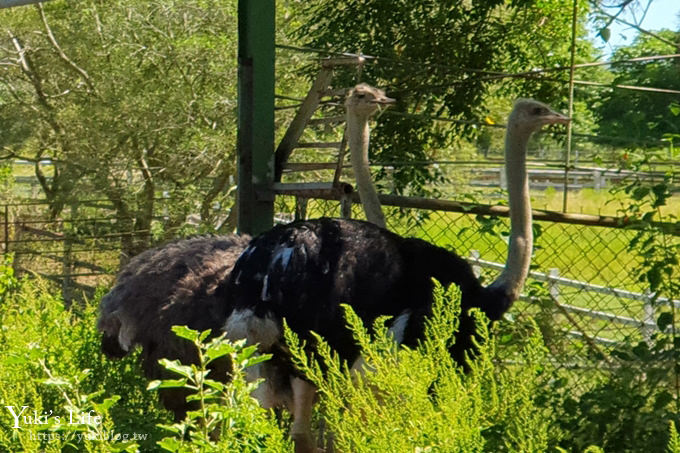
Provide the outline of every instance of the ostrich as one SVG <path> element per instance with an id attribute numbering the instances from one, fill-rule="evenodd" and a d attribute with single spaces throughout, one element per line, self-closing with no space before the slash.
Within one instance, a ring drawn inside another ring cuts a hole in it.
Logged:
<path id="1" fill-rule="evenodd" d="M 246 247 L 250 238 L 246 236 L 229 235 L 212 237 L 204 236 L 181 240 L 148 250 L 136 256 L 120 271 L 115 286 L 101 299 L 98 329 L 103 333 L 102 350 L 108 357 L 117 358 L 125 356 L 136 346 L 142 346 L 142 365 L 147 379 L 174 378 L 157 363 L 160 358 L 178 359 L 185 364 L 196 363 L 197 355 L 193 345 L 175 335 L 170 328 L 174 325 L 184 325 L 200 331 L 209 329 L 218 334 L 228 313 L 227 309 L 223 304 L 223 290 L 237 257 Z M 183 419 L 189 407 L 185 399 L 188 394 L 184 389 L 162 389 L 160 395 L 161 400 L 166 408 L 173 412 L 177 421 Z M 216 361 L 212 372 L 213 378 L 226 380 L 230 365 L 227 361 Z"/>
<path id="2" fill-rule="evenodd" d="M 383 91 L 363 83 L 358 85 L 349 92 L 345 102 L 348 137 L 349 138 L 350 158 L 356 180 L 360 198 L 367 220 L 376 225 L 385 228 L 385 219 L 379 202 L 378 195 L 372 180 L 369 167 L 368 154 L 370 132 L 368 119 L 384 105 L 393 104 L 395 100 L 386 96 Z"/>
<path id="3" fill-rule="evenodd" d="M 527 143 L 533 132 L 548 124 L 565 123 L 570 120 L 536 100 L 521 99 L 516 101 L 507 124 L 505 151 L 511 230 L 505 267 L 498 278 L 488 286 L 482 286 L 465 260 L 451 252 L 419 239 L 402 237 L 368 222 L 325 218 L 277 226 L 253 239 L 235 264 L 227 289 L 226 305 L 233 309 L 224 327 L 229 337 L 246 339 L 251 343 L 259 343 L 260 351 L 273 353 L 277 363 L 263 364 L 262 374 L 271 404 L 286 404 L 293 414 L 291 433 L 298 453 L 315 451 L 311 433 L 311 415 L 316 389 L 287 364 L 285 342 L 282 338 L 282 319 L 304 340 L 313 344 L 312 330 L 324 337 L 342 358 L 353 364 L 360 352 L 345 324 L 341 303 L 349 304 L 366 325 L 371 325 L 379 315 L 393 316 L 392 331 L 396 342 L 413 347 L 422 336 L 425 318 L 431 313 L 433 277 L 445 285 L 456 283 L 462 292 L 459 330 L 450 352 L 457 363 L 464 364 L 465 354 L 473 345 L 474 323 L 468 313 L 470 308 L 479 307 L 491 321 L 498 320 L 518 297 L 528 273 L 532 248 L 532 226 L 526 162 Z M 290 382 L 290 394 L 276 400 L 278 386 Z"/>

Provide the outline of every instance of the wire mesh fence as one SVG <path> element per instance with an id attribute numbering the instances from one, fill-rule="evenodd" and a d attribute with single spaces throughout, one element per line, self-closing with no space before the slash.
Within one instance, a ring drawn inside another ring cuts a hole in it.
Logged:
<path id="1" fill-rule="evenodd" d="M 633 363 L 619 360 L 626 348 L 642 345 L 652 348 L 654 336 L 659 333 L 658 319 L 680 307 L 680 301 L 666 295 L 653 295 L 639 275 L 641 258 L 628 247 L 636 232 L 631 230 L 534 220 L 535 246 L 530 275 L 522 298 L 516 302 L 508 314 L 508 322 L 500 324 L 500 330 L 518 331 L 532 319 L 540 330 L 549 353 L 549 362 L 561 372 L 572 392 L 587 392 L 607 369 L 629 366 Z M 121 239 L 134 233 L 119 229 L 120 220 L 107 204 L 74 205 L 66 208 L 59 219 L 46 219 L 44 206 L 38 203 L 0 205 L 3 215 L 0 229 L 4 251 L 14 253 L 14 266 L 18 273 L 35 273 L 57 283 L 67 301 L 80 294 L 91 294 L 98 287 L 110 284 L 120 264 Z M 506 218 L 437 210 L 385 206 L 388 229 L 405 236 L 418 237 L 451 250 L 468 259 L 483 283 L 494 281 L 506 259 L 509 222 Z M 339 201 L 276 196 L 276 223 L 285 223 L 297 218 L 342 217 L 342 207 Z M 649 360 L 643 365 L 648 368 L 662 368 L 671 373 L 674 368 L 669 362 Z M 353 204 L 351 210 L 353 218 L 364 219 L 361 205 Z M 669 241 L 680 241 L 678 236 L 670 236 Z M 156 219 L 163 222 L 162 212 Z"/>
<path id="2" fill-rule="evenodd" d="M 530 318 L 537 323 L 549 352 L 549 363 L 563 373 L 571 392 L 589 391 L 598 381 L 598 376 L 607 370 L 629 365 L 619 359 L 623 350 L 632 345 L 648 344 L 652 348 L 651 338 L 660 331 L 657 322 L 659 317 L 680 307 L 680 301 L 653 295 L 639 277 L 640 257 L 627 247 L 637 232 L 630 230 L 539 221 L 534 221 L 535 247 L 530 275 L 521 299 L 514 304 L 507 316 L 510 322 L 501 324 L 499 328 L 513 330 Z M 481 280 L 487 283 L 493 281 L 503 267 L 507 253 L 508 219 L 478 216 L 474 214 L 386 207 L 386 216 L 389 229 L 405 236 L 418 237 L 451 250 L 468 259 Z M 276 199 L 280 221 L 288 221 L 304 212 L 309 219 L 324 216 L 340 217 L 340 202 L 317 199 L 301 200 L 291 196 L 281 196 Z M 650 361 L 644 366 L 664 368 L 671 373 L 670 363 Z M 364 219 L 360 205 L 353 205 L 352 218 Z"/>
<path id="3" fill-rule="evenodd" d="M 111 282 L 121 263 L 122 239 L 138 240 L 140 236 L 151 236 L 151 231 L 131 230 L 128 224 L 106 200 L 80 200 L 69 203 L 56 218 L 49 216 L 49 202 L 24 200 L 0 205 L 0 232 L 4 256 L 12 255 L 12 265 L 16 275 L 34 274 L 60 285 L 63 298 L 68 302 L 75 298 L 92 295 L 98 286 L 106 286 Z M 158 215 L 153 216 L 152 221 L 162 223 L 165 219 L 163 212 L 166 198 L 161 198 L 157 207 Z"/>

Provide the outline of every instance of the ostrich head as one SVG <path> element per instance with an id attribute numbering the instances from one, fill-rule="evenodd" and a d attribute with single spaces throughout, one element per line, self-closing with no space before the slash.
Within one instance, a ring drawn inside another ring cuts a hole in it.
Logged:
<path id="1" fill-rule="evenodd" d="M 569 118 L 559 113 L 554 111 L 548 106 L 532 99 L 525 99 L 521 98 L 515 101 L 514 107 L 508 119 L 508 126 L 516 129 L 517 132 L 522 132 L 528 135 L 539 130 L 542 126 L 550 124 L 565 124 L 569 122 Z"/>
<path id="2" fill-rule="evenodd" d="M 387 97 L 384 91 L 370 86 L 364 83 L 355 86 L 348 94 L 345 101 L 345 107 L 349 113 L 362 117 L 368 118 L 383 107 L 396 103 L 395 99 Z"/>

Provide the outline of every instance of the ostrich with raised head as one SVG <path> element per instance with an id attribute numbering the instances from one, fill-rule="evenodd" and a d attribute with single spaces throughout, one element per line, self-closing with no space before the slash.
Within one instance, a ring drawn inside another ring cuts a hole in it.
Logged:
<path id="1" fill-rule="evenodd" d="M 102 334 L 102 350 L 108 357 L 117 358 L 125 356 L 137 346 L 141 347 L 142 366 L 147 379 L 175 378 L 158 363 L 159 358 L 177 359 L 186 364 L 196 363 L 198 357 L 194 345 L 176 336 L 171 330 L 172 325 L 185 325 L 199 331 L 211 329 L 214 335 L 219 334 L 228 314 L 227 307 L 223 304 L 225 286 L 235 262 L 250 240 L 249 236 L 228 235 L 224 236 L 202 236 L 180 240 L 146 251 L 134 257 L 118 274 L 116 284 L 102 299 L 99 307 L 100 313 L 97 326 Z M 163 405 L 174 413 L 176 421 L 183 419 L 189 407 L 185 399 L 188 393 L 185 389 L 162 389 L 159 394 Z M 226 381 L 230 367 L 228 360 L 218 360 L 213 363 L 211 378 Z"/>
<path id="2" fill-rule="evenodd" d="M 454 283 L 460 287 L 462 312 L 455 343 L 450 351 L 455 360 L 464 364 L 466 351 L 472 347 L 474 323 L 468 313 L 470 308 L 478 307 L 492 320 L 498 320 L 518 297 L 528 274 L 532 249 L 532 225 L 526 162 L 526 150 L 530 136 L 544 125 L 568 122 L 568 118 L 535 100 L 521 99 L 516 102 L 508 120 L 505 148 L 511 230 L 505 268 L 494 282 L 485 287 L 478 281 L 468 263 L 454 253 L 419 239 L 402 237 L 368 222 L 325 218 L 277 226 L 253 239 L 236 263 L 228 286 L 225 304 L 233 310 L 225 325 L 228 336 L 259 344 L 262 351 L 273 353 L 278 362 L 263 366 L 262 375 L 273 382 L 290 382 L 292 391 L 289 399 L 271 402 L 287 404 L 294 417 L 291 434 L 296 444 L 296 452 L 314 452 L 310 420 L 315 393 L 315 387 L 290 368 L 284 368 L 279 365 L 286 362 L 284 341 L 282 337 L 282 319 L 304 340 L 313 343 L 312 330 L 324 337 L 343 359 L 351 363 L 358 358 L 359 350 L 345 324 L 341 303 L 349 304 L 366 325 L 372 325 L 378 316 L 393 316 L 393 335 L 397 342 L 413 347 L 422 336 L 425 317 L 431 313 L 433 277 L 445 285 Z"/>
<path id="3" fill-rule="evenodd" d="M 366 220 L 385 229 L 385 218 L 380 205 L 376 188 L 371 177 L 368 156 L 370 131 L 369 122 L 370 117 L 380 110 L 382 106 L 393 104 L 395 100 L 386 96 L 383 91 L 363 83 L 351 89 L 345 101 L 347 129 L 350 152 L 350 160 L 354 173 L 360 198 L 366 216 Z"/>

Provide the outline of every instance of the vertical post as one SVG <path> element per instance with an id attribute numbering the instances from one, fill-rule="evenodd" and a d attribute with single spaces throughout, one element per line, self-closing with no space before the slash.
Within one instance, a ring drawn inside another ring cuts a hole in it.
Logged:
<path id="1" fill-rule="evenodd" d="M 602 179 L 602 172 L 599 170 L 594 170 L 593 173 L 594 188 L 595 190 L 599 190 L 603 188 Z"/>
<path id="2" fill-rule="evenodd" d="M 9 206 L 6 204 L 4 207 L 4 253 L 7 254 L 10 252 L 9 247 Z"/>
<path id="3" fill-rule="evenodd" d="M 470 250 L 470 259 L 473 261 L 472 268 L 474 276 L 479 279 L 481 275 L 482 271 L 482 269 L 479 263 L 481 256 L 480 252 L 477 250 Z"/>
<path id="4" fill-rule="evenodd" d="M 559 285 L 557 279 L 559 276 L 559 269 L 555 268 L 549 269 L 548 280 L 548 288 L 549 292 L 554 299 L 554 300 L 559 301 L 560 296 L 560 292 Z"/>
<path id="5" fill-rule="evenodd" d="M 507 176 L 506 169 L 505 165 L 504 165 L 500 167 L 499 180 L 499 182 L 500 188 L 506 190 L 507 188 Z"/>
<path id="6" fill-rule="evenodd" d="M 238 56 L 238 174 L 239 181 L 238 212 L 238 230 L 243 233 L 256 234 L 271 228 L 273 221 L 273 194 L 270 189 L 273 179 L 274 147 L 274 82 L 275 0 L 238 0 L 238 29 L 239 33 Z"/>
<path id="7" fill-rule="evenodd" d="M 306 220 L 307 216 L 308 198 L 298 196 L 296 197 L 295 214 L 295 220 Z"/>
<path id="8" fill-rule="evenodd" d="M 645 342 L 651 345 L 652 336 L 657 329 L 655 309 L 653 303 L 654 295 L 651 291 L 647 290 L 645 292 L 645 302 L 643 308 L 643 323 L 642 332 L 643 338 Z"/>
<path id="9" fill-rule="evenodd" d="M 568 114 L 569 118 L 573 118 L 574 88 L 574 73 L 577 25 L 578 9 L 578 0 L 573 0 L 571 48 L 569 82 L 569 95 Z M 568 202 L 568 176 L 571 163 L 572 138 L 573 120 L 567 124 L 566 146 L 564 176 L 563 201 L 563 212 L 567 212 Z"/>
<path id="10" fill-rule="evenodd" d="M 352 194 L 343 192 L 340 198 L 340 204 L 341 218 L 346 219 L 352 219 Z"/>
<path id="11" fill-rule="evenodd" d="M 72 275 L 74 270 L 72 248 L 75 234 L 75 222 L 77 217 L 78 205 L 78 201 L 72 201 L 70 208 L 70 227 L 65 227 L 65 221 L 62 225 L 64 236 L 64 245 L 62 265 L 62 295 L 66 308 L 70 307 L 74 296 L 74 283 Z"/>

